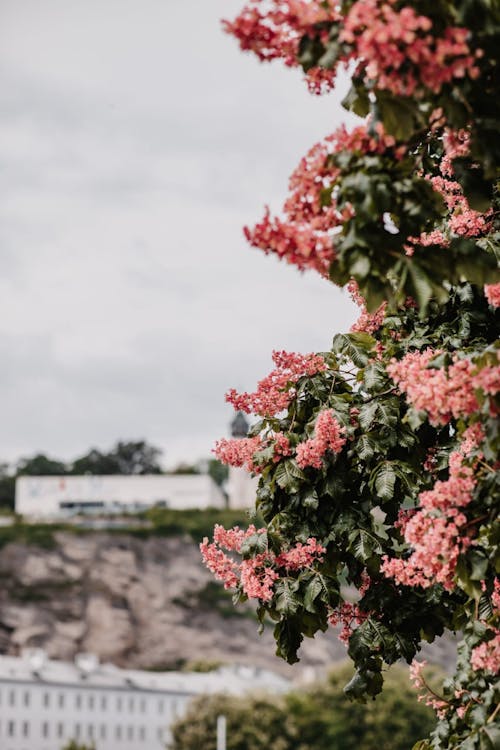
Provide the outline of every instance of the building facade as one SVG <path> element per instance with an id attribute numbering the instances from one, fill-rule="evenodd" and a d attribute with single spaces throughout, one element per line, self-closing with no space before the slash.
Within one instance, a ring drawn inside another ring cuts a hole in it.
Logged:
<path id="1" fill-rule="evenodd" d="M 92 655 L 79 655 L 73 664 L 49 660 L 42 651 L 35 649 L 26 652 L 20 657 L 0 656 L 0 746 L 2 750 L 60 750 L 71 740 L 95 746 L 96 750 L 163 750 L 170 736 L 170 726 L 185 710 L 190 700 L 198 695 L 222 692 L 238 695 L 253 689 L 265 688 L 279 693 L 287 689 L 289 681 L 272 673 L 245 667 L 228 667 L 209 673 L 160 673 L 120 669 L 111 665 L 100 665 Z"/>
<path id="2" fill-rule="evenodd" d="M 51 516 L 70 515 L 80 512 L 97 513 L 134 511 L 156 505 L 178 510 L 206 508 L 210 507 L 223 508 L 226 503 L 224 493 L 208 474 L 193 475 L 117 475 L 99 476 L 95 475 L 73 476 L 21 476 L 16 479 L 15 509 L 17 513 L 34 518 Z"/>

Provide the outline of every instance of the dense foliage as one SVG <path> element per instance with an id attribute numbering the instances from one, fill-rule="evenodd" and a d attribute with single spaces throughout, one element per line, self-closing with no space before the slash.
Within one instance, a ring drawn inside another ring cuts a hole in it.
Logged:
<path id="1" fill-rule="evenodd" d="M 396 667 L 389 672 L 383 696 L 377 702 L 366 707 L 349 701 L 340 690 L 349 672 L 349 666 L 333 670 L 327 680 L 303 690 L 295 690 L 282 697 L 256 696 L 249 698 L 238 698 L 220 695 L 196 699 L 191 705 L 187 714 L 177 721 L 172 730 L 173 740 L 169 750 L 216 750 L 216 721 L 218 715 L 225 715 L 227 720 L 227 750 L 343 750 L 407 750 L 409 745 L 431 729 L 433 722 L 432 710 L 417 701 L 404 670 Z"/>
<path id="2" fill-rule="evenodd" d="M 463 633 L 455 677 L 444 683 L 441 695 L 426 694 L 440 720 L 430 739 L 419 748 L 487 749 L 499 746 L 500 586 L 498 465 L 500 253 L 499 185 L 500 127 L 499 97 L 500 7 L 498 0 L 433 1 L 363 0 L 336 3 L 297 0 L 251 1 L 226 29 L 263 60 L 281 58 L 289 66 L 302 66 L 315 93 L 332 88 L 339 65 L 349 66 L 353 83 L 343 105 L 368 119 L 350 132 L 342 127 L 310 150 L 292 175 L 283 217 L 266 216 L 246 234 L 252 245 L 347 287 L 363 310 L 351 333 L 335 335 L 331 352 L 303 355 L 275 351 L 273 370 L 252 393 L 228 392 L 227 399 L 234 407 L 259 417 L 248 438 L 217 443 L 217 458 L 261 475 L 256 504 L 267 525 L 246 530 L 216 527 L 212 544 L 205 540 L 201 549 L 206 563 L 227 588 L 236 588 L 235 600 L 257 598 L 259 619 L 273 618 L 279 655 L 293 663 L 303 637 L 338 624 L 357 671 L 345 691 L 362 700 L 381 692 L 383 665 L 404 659 L 411 664 L 423 640 L 431 641 L 448 629 Z M 425 690 L 417 661 L 412 664 L 414 682 Z"/>

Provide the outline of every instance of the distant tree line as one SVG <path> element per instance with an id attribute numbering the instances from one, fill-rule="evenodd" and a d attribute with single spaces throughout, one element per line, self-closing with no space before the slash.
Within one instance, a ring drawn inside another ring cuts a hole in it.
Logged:
<path id="1" fill-rule="evenodd" d="M 30 457 L 20 458 L 13 468 L 6 463 L 0 463 L 0 507 L 10 509 L 14 508 L 16 478 L 20 476 L 58 476 L 81 475 L 124 475 L 167 474 L 191 474 L 208 473 L 219 486 L 227 479 L 227 468 L 214 458 L 206 461 L 203 469 L 198 465 L 182 463 L 172 470 L 165 473 L 160 463 L 162 453 L 160 449 L 144 440 L 138 441 L 119 441 L 107 452 L 92 447 L 86 454 L 68 462 L 52 458 L 43 453 L 38 453 Z"/>

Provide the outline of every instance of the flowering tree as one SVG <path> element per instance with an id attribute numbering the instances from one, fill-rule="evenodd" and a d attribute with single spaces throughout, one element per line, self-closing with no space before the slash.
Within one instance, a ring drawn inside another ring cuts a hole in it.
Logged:
<path id="1" fill-rule="evenodd" d="M 318 354 L 273 353 L 274 369 L 251 393 L 228 392 L 227 399 L 234 407 L 259 418 L 247 439 L 218 442 L 215 452 L 220 460 L 260 475 L 256 504 L 267 525 L 260 529 L 215 529 L 214 541 L 201 544 L 204 561 L 226 587 L 235 589 L 235 602 L 254 597 L 261 623 L 266 616 L 274 620 L 278 654 L 294 663 L 302 638 L 338 624 L 356 671 L 345 691 L 362 700 L 381 691 L 383 666 L 404 659 L 411 664 L 414 683 L 426 691 L 420 664 L 414 660 L 423 640 L 431 641 L 448 629 L 463 633 L 455 676 L 444 683 L 442 693 L 423 696 L 438 712 L 437 728 L 418 748 L 489 749 L 499 747 L 500 590 L 498 545 L 500 358 L 498 334 L 500 313 L 500 216 L 499 212 L 500 110 L 499 104 L 500 2 L 496 0 L 423 0 L 412 2 L 393 0 L 250 0 L 235 21 L 225 23 L 226 30 L 263 61 L 281 59 L 288 66 L 302 66 L 309 88 L 317 94 L 332 90 L 339 66 L 351 72 L 351 87 L 342 105 L 366 120 L 350 132 L 342 127 L 311 148 L 292 175 L 282 216 L 272 217 L 268 210 L 256 227 L 244 229 L 250 244 L 350 290 L 362 313 L 350 333 L 335 335 L 331 351 Z"/>

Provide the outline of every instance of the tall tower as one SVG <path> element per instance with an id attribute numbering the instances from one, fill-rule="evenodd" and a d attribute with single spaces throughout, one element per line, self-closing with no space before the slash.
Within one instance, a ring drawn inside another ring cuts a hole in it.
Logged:
<path id="1" fill-rule="evenodd" d="M 229 473 L 227 485 L 228 499 L 230 508 L 252 508 L 255 503 L 256 493 L 258 482 L 258 477 L 252 477 L 245 469 L 231 466 L 229 469 Z M 248 436 L 249 424 L 243 412 L 238 411 L 235 416 L 230 425 L 232 439 L 242 439 Z"/>

